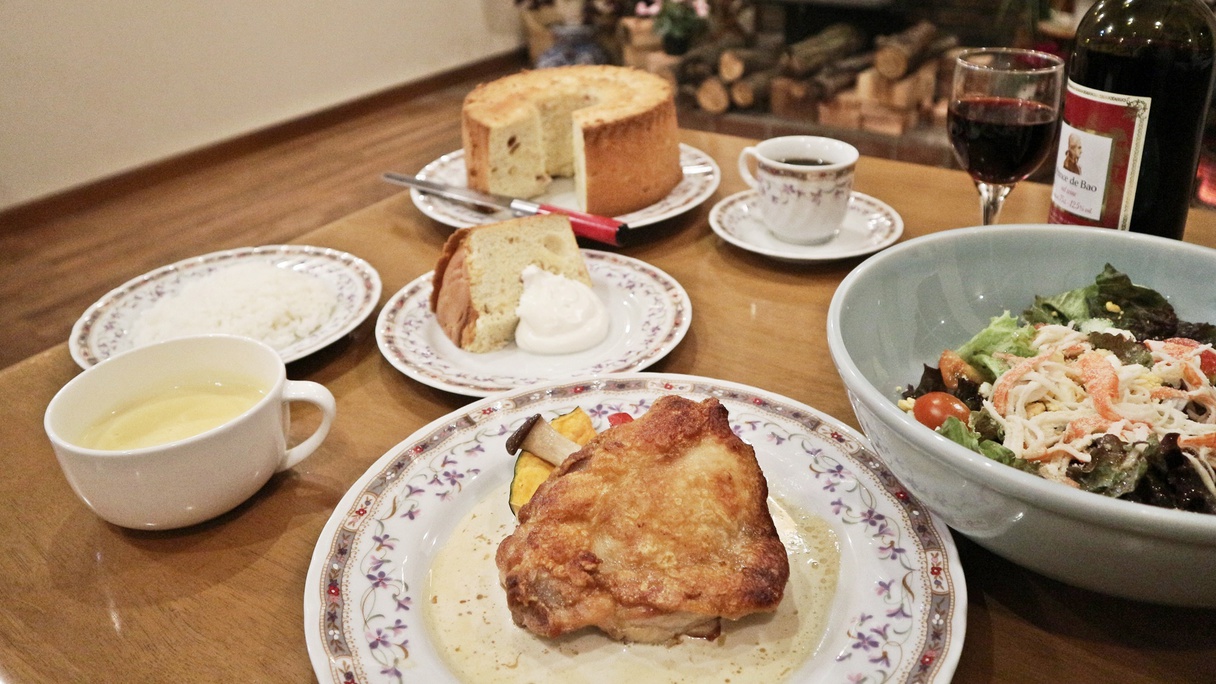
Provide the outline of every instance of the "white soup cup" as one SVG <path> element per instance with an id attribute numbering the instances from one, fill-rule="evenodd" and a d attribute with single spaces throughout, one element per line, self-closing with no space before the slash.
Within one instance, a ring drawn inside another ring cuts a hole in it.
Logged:
<path id="1" fill-rule="evenodd" d="M 231 510 L 254 494 L 277 472 L 289 469 L 314 452 L 327 436 L 336 412 L 334 396 L 323 386 L 315 382 L 287 380 L 284 362 L 276 351 L 258 340 L 230 335 L 203 335 L 169 340 L 120 353 L 84 371 L 61 388 L 45 410 L 44 426 L 68 483 L 89 508 L 106 521 L 123 527 L 152 530 L 177 528 L 197 524 Z M 215 428 L 164 444 L 117 450 L 91 448 L 79 444 L 87 431 L 108 415 L 177 386 L 239 382 L 256 387 L 260 396 L 251 407 Z M 322 419 L 311 435 L 295 446 L 287 449 L 290 421 L 289 402 L 303 401 L 319 407 Z"/>

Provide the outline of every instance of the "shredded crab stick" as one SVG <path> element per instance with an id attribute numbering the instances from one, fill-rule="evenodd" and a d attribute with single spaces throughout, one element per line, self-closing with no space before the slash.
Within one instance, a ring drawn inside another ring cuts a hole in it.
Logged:
<path id="1" fill-rule="evenodd" d="M 1125 364 L 1109 351 L 1093 348 L 1087 334 L 1063 325 L 1042 325 L 1037 330 L 1032 345 L 1037 353 L 1032 357 L 1004 357 L 1010 368 L 993 382 L 979 387 L 987 411 L 1000 425 L 1004 434 L 1003 445 L 1021 459 L 1038 462 L 1043 477 L 1076 486 L 1066 470 L 1072 462 L 1087 463 L 1092 459 L 1086 449 L 1102 435 L 1111 434 L 1127 443 L 1143 445 L 1153 435 L 1159 440 L 1169 433 L 1178 433 L 1180 446 L 1209 490 L 1216 494 L 1216 392 L 1207 376 L 1216 372 L 1216 355 L 1209 346 L 1181 338 L 1145 343 L 1153 359 L 1152 367 L 1131 363 Z M 1131 335 L 1112 328 L 1108 333 Z"/>
<path id="2" fill-rule="evenodd" d="M 1081 376 L 1081 381 L 1092 402 L 1093 407 L 1100 417 L 1110 421 L 1116 421 L 1124 418 L 1114 406 L 1120 398 L 1120 380 L 1107 356 L 1094 351 L 1086 351 L 1079 356 L 1077 362 Z"/>
<path id="3" fill-rule="evenodd" d="M 1015 386 L 1026 376 L 1037 369 L 1041 364 L 1052 356 L 1053 352 L 1047 352 L 1034 357 L 1018 361 L 1006 372 L 999 377 L 993 386 L 992 395 L 992 401 L 998 413 L 1003 415 L 1008 408 L 1010 390 Z M 1006 360 L 1014 360 L 1018 358 L 1006 355 Z"/>

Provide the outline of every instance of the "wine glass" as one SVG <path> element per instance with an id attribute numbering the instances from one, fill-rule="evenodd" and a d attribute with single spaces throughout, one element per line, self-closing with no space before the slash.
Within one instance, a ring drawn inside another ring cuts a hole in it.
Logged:
<path id="1" fill-rule="evenodd" d="M 971 176 L 980 194 L 984 226 L 995 223 L 1005 199 L 1015 185 L 1035 171 L 1052 150 L 1058 125 L 1065 62 L 1060 57 L 1039 51 L 1015 48 L 975 48 L 960 53 L 956 60 L 947 118 L 948 133 L 956 158 Z"/>

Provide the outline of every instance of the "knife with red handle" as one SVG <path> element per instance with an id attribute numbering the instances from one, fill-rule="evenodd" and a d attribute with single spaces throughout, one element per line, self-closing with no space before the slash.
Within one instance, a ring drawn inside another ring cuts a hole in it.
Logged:
<path id="1" fill-rule="evenodd" d="M 590 214 L 553 205 L 475 191 L 467 188 L 438 183 L 403 174 L 388 172 L 381 177 L 389 183 L 411 187 L 427 193 L 470 204 L 494 208 L 506 209 L 520 215 L 551 214 L 563 214 L 569 217 L 574 233 L 578 236 L 613 246 L 627 246 L 635 243 L 638 233 L 626 224 L 616 219 Z"/>

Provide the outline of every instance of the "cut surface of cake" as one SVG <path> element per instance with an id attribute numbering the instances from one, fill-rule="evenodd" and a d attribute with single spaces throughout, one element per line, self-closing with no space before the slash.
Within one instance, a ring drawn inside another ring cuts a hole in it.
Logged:
<path id="1" fill-rule="evenodd" d="M 519 318 L 516 312 L 523 290 L 522 271 L 530 265 L 590 286 L 591 279 L 568 218 L 558 213 L 520 218 L 456 230 L 447 240 L 433 274 L 430 307 L 445 335 L 461 348 L 473 352 L 487 352 L 502 348 L 512 341 Z"/>
<path id="2" fill-rule="evenodd" d="M 596 65 L 579 65 L 520 72 L 476 87 L 465 99 L 462 109 L 462 138 L 468 186 L 477 190 L 516 197 L 533 197 L 546 191 L 553 177 L 573 177 L 580 209 L 594 214 L 616 216 L 639 210 L 666 197 L 682 179 L 676 110 L 672 86 L 661 77 L 633 68 Z"/>
<path id="3" fill-rule="evenodd" d="M 788 556 L 775 528 L 767 503 L 767 483 L 751 448 L 731 430 L 726 409 L 715 398 L 697 402 L 674 395 L 662 397 L 639 419 L 606 430 L 559 465 L 518 513 L 519 527 L 498 546 L 496 561 L 514 622 L 539 636 L 552 637 L 593 626 L 617 640 L 656 643 L 670 642 L 682 635 L 716 638 L 723 618 L 735 620 L 756 612 L 774 612 L 782 599 L 789 574 Z"/>

